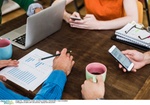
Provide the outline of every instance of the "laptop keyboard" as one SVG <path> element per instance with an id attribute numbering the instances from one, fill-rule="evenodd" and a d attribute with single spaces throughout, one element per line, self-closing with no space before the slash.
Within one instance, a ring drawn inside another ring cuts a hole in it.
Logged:
<path id="1" fill-rule="evenodd" d="M 22 45 L 25 46 L 25 36 L 27 35 L 23 34 L 24 35 L 20 36 L 13 40 L 13 41 Z"/>

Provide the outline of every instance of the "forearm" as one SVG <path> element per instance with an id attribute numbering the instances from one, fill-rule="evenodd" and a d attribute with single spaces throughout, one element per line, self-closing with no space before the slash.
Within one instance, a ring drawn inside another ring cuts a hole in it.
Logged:
<path id="1" fill-rule="evenodd" d="M 74 0 L 66 0 L 66 5 L 67 5 L 73 1 Z"/>
<path id="2" fill-rule="evenodd" d="M 135 0 L 123 0 L 124 12 L 125 10 L 126 16 L 125 13 L 123 17 L 120 17 L 112 20 L 104 21 L 100 21 L 99 28 L 100 30 L 111 29 L 116 29 L 120 28 L 124 26 L 128 23 L 133 21 L 138 22 L 138 14 L 137 5 L 137 1 Z"/>
<path id="3" fill-rule="evenodd" d="M 150 64 L 150 51 L 144 53 L 144 58 L 145 64 Z"/>
<path id="4" fill-rule="evenodd" d="M 111 20 L 105 21 L 101 21 L 97 22 L 98 26 L 97 24 L 97 29 L 100 30 L 104 30 L 113 29 L 117 29 L 121 28 L 126 25 L 126 24 L 130 22 L 134 21 L 138 22 L 137 21 L 136 17 L 135 19 L 131 17 L 125 16 L 127 17 L 123 17 Z"/>
<path id="5" fill-rule="evenodd" d="M 67 23 L 69 19 L 69 18 L 71 15 L 72 14 L 68 13 L 65 9 L 63 18 Z M 66 0 L 66 5 L 67 5 L 73 1 L 74 0 Z M 58 0 L 56 0 L 56 1 L 57 1 Z"/>
<path id="6" fill-rule="evenodd" d="M 46 80 L 43 84 L 42 87 L 35 97 L 34 99 L 54 99 L 52 100 L 57 99 L 61 99 L 63 90 L 67 79 L 66 76 L 66 74 L 61 70 L 54 70 Z"/>
<path id="7" fill-rule="evenodd" d="M 69 13 L 65 10 L 64 13 L 63 18 L 67 23 L 69 21 L 71 14 Z"/>

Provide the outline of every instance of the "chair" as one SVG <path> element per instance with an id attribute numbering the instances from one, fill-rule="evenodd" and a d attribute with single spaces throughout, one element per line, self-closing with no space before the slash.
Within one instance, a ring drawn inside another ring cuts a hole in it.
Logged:
<path id="1" fill-rule="evenodd" d="M 149 12 L 148 1 L 146 0 L 137 0 L 139 1 L 146 7 L 142 8 L 146 11 L 146 14 L 149 27 L 150 25 L 150 19 Z"/>
<path id="2" fill-rule="evenodd" d="M 143 21 L 143 4 L 139 1 L 137 1 L 138 11 L 138 23 L 141 23 L 142 25 Z M 125 15 L 126 15 L 125 11 L 124 14 Z"/>
<path id="3" fill-rule="evenodd" d="M 138 8 L 138 21 L 139 23 L 143 23 L 143 4 L 139 1 L 137 2 Z"/>

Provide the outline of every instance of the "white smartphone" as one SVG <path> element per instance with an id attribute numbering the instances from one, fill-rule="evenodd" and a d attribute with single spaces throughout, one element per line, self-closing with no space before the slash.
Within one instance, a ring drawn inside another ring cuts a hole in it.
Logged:
<path id="1" fill-rule="evenodd" d="M 126 57 L 114 44 L 108 51 L 122 66 L 128 71 L 131 71 L 134 65 L 129 58 Z"/>
<path id="2" fill-rule="evenodd" d="M 82 19 L 74 16 L 70 16 L 71 19 L 74 20 L 80 20 Z"/>

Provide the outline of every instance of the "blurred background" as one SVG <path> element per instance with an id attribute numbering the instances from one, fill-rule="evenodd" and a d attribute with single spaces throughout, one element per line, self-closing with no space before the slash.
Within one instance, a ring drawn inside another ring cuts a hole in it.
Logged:
<path id="1" fill-rule="evenodd" d="M 15 18 L 23 14 L 25 14 L 25 11 L 21 9 L 18 5 L 19 4 L 17 4 L 11 0 L 4 0 L 4 5 L 2 7 L 2 12 L 3 16 L 2 20 L 2 24 Z M 67 4 L 66 10 L 71 13 L 72 13 L 75 11 L 81 12 L 79 13 L 84 16 L 86 13 L 85 9 L 83 4 L 84 4 L 83 0 L 74 0 L 73 2 L 68 5 Z M 149 26 L 148 21 L 150 4 L 150 0 L 138 0 L 142 2 L 144 8 L 142 9 L 144 10 L 143 13 L 144 11 L 143 23 L 145 27 Z M 51 5 L 51 2 L 55 0 L 36 0 L 34 1 L 38 2 L 44 6 L 44 8 L 45 8 Z M 147 5 L 146 7 L 145 1 L 147 1 Z"/>

